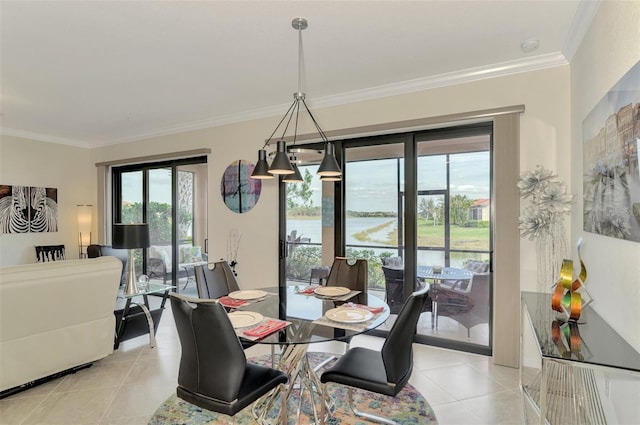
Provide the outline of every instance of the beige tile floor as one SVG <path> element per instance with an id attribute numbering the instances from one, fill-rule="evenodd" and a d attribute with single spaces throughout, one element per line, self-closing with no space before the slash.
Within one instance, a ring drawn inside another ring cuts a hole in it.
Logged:
<path id="1" fill-rule="evenodd" d="M 147 335 L 123 342 L 118 350 L 108 357 L 95 363 L 92 367 L 0 400 L 0 424 L 42 424 L 91 425 L 146 424 L 158 406 L 175 391 L 180 347 L 171 312 L 168 308 L 163 314 L 157 335 L 157 348 L 149 349 Z M 414 370 L 410 383 L 420 390 L 435 411 L 439 424 L 523 424 L 521 395 L 518 389 L 518 370 L 493 365 L 491 359 L 487 357 L 414 344 Z M 380 347 L 383 341 L 377 337 L 361 336 L 353 339 L 352 346 Z M 344 344 L 313 344 L 311 351 L 343 352 Z M 258 345 L 248 350 L 248 356 L 268 351 Z"/>

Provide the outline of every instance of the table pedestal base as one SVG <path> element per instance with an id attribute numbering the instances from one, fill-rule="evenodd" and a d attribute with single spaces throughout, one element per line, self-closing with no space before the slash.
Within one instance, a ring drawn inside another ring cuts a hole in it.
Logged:
<path id="1" fill-rule="evenodd" d="M 309 363 L 307 356 L 307 344 L 297 344 L 284 347 L 283 351 L 278 362 L 278 368 L 289 375 L 289 383 L 286 387 L 284 395 L 289 403 L 287 410 L 292 411 L 292 401 L 297 399 L 297 405 L 295 409 L 296 423 L 299 423 L 299 419 L 304 407 L 308 405 L 314 424 L 321 424 L 320 418 L 322 398 L 322 388 L 319 378 Z M 252 413 L 254 418 L 258 423 L 271 425 L 277 423 L 277 419 L 269 419 L 271 410 L 278 407 L 277 397 L 282 395 L 279 391 L 274 391 L 258 400 L 252 407 Z M 329 418 L 335 409 L 335 403 L 331 398 L 327 397 L 325 408 Z"/>

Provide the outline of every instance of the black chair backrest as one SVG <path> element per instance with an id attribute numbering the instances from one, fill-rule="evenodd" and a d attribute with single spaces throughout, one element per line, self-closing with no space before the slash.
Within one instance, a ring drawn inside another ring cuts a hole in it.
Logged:
<path id="1" fill-rule="evenodd" d="M 244 375 L 246 366 L 246 358 L 240 342 L 223 306 L 215 301 L 191 298 L 171 293 L 171 306 L 182 349 L 178 378 L 178 385 L 193 393 L 200 394 L 230 403 L 237 398 Z"/>
<path id="2" fill-rule="evenodd" d="M 381 259 L 382 263 L 382 265 L 387 267 L 394 268 L 399 268 L 403 269 L 404 268 L 403 259 L 400 257 L 394 256 L 396 257 L 385 257 Z"/>
<path id="3" fill-rule="evenodd" d="M 385 266 L 381 266 L 385 277 L 385 285 L 386 301 L 390 308 L 391 314 L 398 314 L 400 311 L 404 303 L 404 269 Z"/>
<path id="4" fill-rule="evenodd" d="M 417 292 L 414 292 L 407 300 L 404 304 L 384 343 L 381 352 L 386 371 L 388 382 L 396 384 L 408 380 L 411 374 L 413 363 L 412 350 L 413 336 L 416 330 L 418 320 L 429 289 L 425 288 Z"/>
<path id="5" fill-rule="evenodd" d="M 340 286 L 347 287 L 351 289 L 366 292 L 368 284 L 368 264 L 366 260 L 362 259 L 356 260 L 354 264 L 350 264 L 345 257 L 337 257 L 335 258 L 328 276 L 326 286 Z"/>
<path id="6" fill-rule="evenodd" d="M 404 268 L 387 267 L 389 266 L 381 266 L 385 277 L 385 283 L 391 283 L 404 284 Z"/>
<path id="7" fill-rule="evenodd" d="M 97 258 L 101 256 L 102 256 L 101 250 L 101 246 L 96 244 L 92 244 L 87 246 L 87 251 L 86 249 L 87 257 L 88 258 Z"/>
<path id="8" fill-rule="evenodd" d="M 226 261 L 221 261 L 213 264 L 214 268 L 210 269 L 208 265 L 195 266 L 194 271 L 198 295 L 201 298 L 213 299 L 227 295 L 231 292 L 239 290 L 237 281 L 230 267 Z"/>
<path id="9" fill-rule="evenodd" d="M 48 246 L 35 246 L 36 256 L 38 262 L 45 262 L 61 260 L 65 259 L 65 245 L 50 245 Z"/>

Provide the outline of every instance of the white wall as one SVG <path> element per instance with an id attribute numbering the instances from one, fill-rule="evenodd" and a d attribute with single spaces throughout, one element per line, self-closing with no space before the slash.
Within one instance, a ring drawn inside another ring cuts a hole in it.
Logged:
<path id="1" fill-rule="evenodd" d="M 0 139 L 0 184 L 11 185 L 50 187 L 58 189 L 58 232 L 45 233 L 0 234 L 0 266 L 36 262 L 34 246 L 64 244 L 66 248 L 66 258 L 71 259 L 78 258 L 78 241 L 77 204 L 95 204 L 96 190 L 96 169 L 90 161 L 90 151 L 86 149 L 36 141 L 4 135 Z M 94 234 L 96 227 L 94 222 Z"/>
<path id="2" fill-rule="evenodd" d="M 527 108 L 521 119 L 521 169 L 533 169 L 539 163 L 558 171 L 564 180 L 569 181 L 570 167 L 564 159 L 570 156 L 570 113 L 569 66 L 550 69 L 498 78 L 329 108 L 313 110 L 325 131 L 389 122 L 522 104 Z M 262 197 L 256 206 L 246 214 L 235 214 L 226 208 L 219 194 L 219 180 L 228 163 L 237 159 L 256 161 L 257 151 L 280 117 L 253 121 L 97 149 L 92 152 L 92 160 L 98 162 L 200 148 L 211 148 L 212 152 L 209 156 L 209 246 L 210 258 L 225 258 L 228 230 L 236 227 L 242 235 L 238 268 L 240 284 L 247 288 L 275 284 L 277 280 L 277 182 L 271 180 L 263 181 Z M 535 289 L 535 256 L 533 244 L 522 240 L 523 288 Z"/>
<path id="3" fill-rule="evenodd" d="M 587 286 L 595 299 L 594 308 L 629 342 L 640 352 L 640 243 L 627 241 L 584 232 L 582 222 L 583 207 L 582 202 L 582 122 L 594 107 L 628 70 L 640 60 L 640 1 L 603 1 L 571 64 L 572 100 L 572 146 L 571 155 L 573 159 L 572 184 L 578 200 L 573 216 L 572 239 L 584 238 L 583 256 L 588 272 Z"/>

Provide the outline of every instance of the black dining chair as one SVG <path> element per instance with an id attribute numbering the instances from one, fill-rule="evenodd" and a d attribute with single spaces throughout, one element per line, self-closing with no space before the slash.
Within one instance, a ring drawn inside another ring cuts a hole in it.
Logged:
<path id="1" fill-rule="evenodd" d="M 196 284 L 199 298 L 213 299 L 222 297 L 232 292 L 239 290 L 239 286 L 235 276 L 232 271 L 229 265 L 225 260 L 213 263 L 213 269 L 209 269 L 209 265 L 201 265 L 193 267 L 196 280 Z"/>
<path id="2" fill-rule="evenodd" d="M 171 293 L 171 305 L 181 345 L 181 358 L 179 368 L 177 394 L 179 398 L 204 409 L 232 416 L 270 392 L 279 388 L 281 401 L 280 424 L 287 424 L 286 392 L 285 388 L 288 378 L 286 374 L 278 370 L 248 362 L 242 347 L 225 309 L 217 301 L 193 298 Z"/>
<path id="3" fill-rule="evenodd" d="M 368 281 L 368 265 L 367 260 L 361 259 L 357 259 L 352 264 L 344 257 L 336 257 L 332 265 L 326 280 L 326 286 L 342 286 L 354 290 L 365 292 L 367 291 Z"/>
<path id="4" fill-rule="evenodd" d="M 351 348 L 331 367 L 324 372 L 320 378 L 322 385 L 322 404 L 321 421 L 325 423 L 327 392 L 326 388 L 328 383 L 334 383 L 348 386 L 348 402 L 355 415 L 377 422 L 395 425 L 394 421 L 370 413 L 358 411 L 353 404 L 353 387 L 389 396 L 394 397 L 402 390 L 411 376 L 413 365 L 413 358 L 412 345 L 419 317 L 428 292 L 428 288 L 424 288 L 412 294 L 405 302 L 380 351 L 359 347 Z"/>

